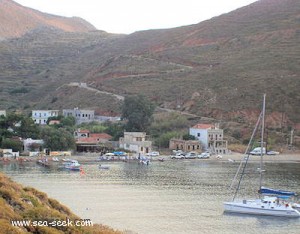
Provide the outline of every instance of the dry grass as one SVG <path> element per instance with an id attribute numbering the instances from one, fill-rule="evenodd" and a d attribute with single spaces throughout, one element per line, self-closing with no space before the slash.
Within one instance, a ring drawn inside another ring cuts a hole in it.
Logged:
<path id="1" fill-rule="evenodd" d="M 39 220 L 47 221 L 58 220 L 64 220 L 68 219 L 73 220 L 80 218 L 74 214 L 66 207 L 55 200 L 50 198 L 44 193 L 29 187 L 24 188 L 7 177 L 4 174 L 0 173 L 0 226 L 1 228 L 0 233 L 9 233 L 14 234 L 25 233 L 48 234 L 61 234 L 65 233 L 72 234 L 121 234 L 121 231 L 116 231 L 109 227 L 102 225 L 98 225 L 96 224 L 90 227 L 77 227 L 73 226 L 59 227 L 44 227 L 40 226 L 36 227 L 28 227 L 18 228 L 11 225 L 11 220 L 32 220 L 30 221 Z"/>

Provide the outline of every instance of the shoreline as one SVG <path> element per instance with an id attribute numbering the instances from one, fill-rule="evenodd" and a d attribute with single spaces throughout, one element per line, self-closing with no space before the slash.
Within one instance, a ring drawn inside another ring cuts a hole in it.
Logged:
<path id="1" fill-rule="evenodd" d="M 188 160 L 193 161 L 193 160 L 201 162 L 201 161 L 205 162 L 206 161 L 218 161 L 223 162 L 236 161 L 240 161 L 245 158 L 246 155 L 241 153 L 231 152 L 233 153 L 222 155 L 222 158 L 217 158 L 217 155 L 212 155 L 210 158 L 206 159 L 171 159 L 171 155 L 166 155 L 156 156 L 151 158 L 151 161 L 160 161 L 157 159 L 162 159 L 162 158 L 166 161 L 175 161 Z M 300 153 L 290 153 L 292 154 L 282 153 L 284 154 L 274 155 L 265 155 L 263 158 L 264 162 L 289 163 L 300 163 Z M 75 155 L 65 158 L 71 158 L 77 160 L 81 162 L 106 162 L 123 161 L 121 160 L 107 160 L 100 161 L 98 160 L 99 156 L 98 154 L 94 154 L 94 155 L 89 154 L 87 155 Z M 249 162 L 260 162 L 260 156 L 250 155 Z M 128 161 L 139 161 L 136 159 L 131 159 Z M 61 157 L 64 158 L 66 157 Z"/>
<path id="2" fill-rule="evenodd" d="M 247 155 L 241 153 L 231 152 L 233 153 L 221 155 L 219 158 L 218 155 L 213 155 L 209 157 L 211 158 L 205 159 L 171 159 L 169 155 L 163 155 L 159 156 L 151 157 L 151 161 L 159 161 L 159 159 L 164 159 L 166 163 L 166 161 L 174 161 L 189 160 L 193 161 L 193 160 L 202 162 L 208 161 L 231 162 L 239 162 L 244 159 Z M 265 155 L 263 158 L 264 163 L 300 163 L 300 153 L 284 153 L 277 155 Z M 61 156 L 57 156 L 60 160 L 67 159 L 72 159 L 77 160 L 82 163 L 89 162 L 87 163 L 114 162 L 118 162 L 125 161 L 120 159 L 112 160 L 99 160 L 99 154 L 93 153 L 88 153 L 84 155 Z M 11 158 L 11 159 L 0 158 L 0 163 L 15 162 L 37 162 L 38 157 L 21 156 L 19 159 L 15 159 Z M 254 155 L 250 155 L 249 162 L 260 162 L 260 156 Z M 130 159 L 126 161 L 132 162 L 137 161 L 137 159 Z M 51 163 L 51 158 L 50 160 Z"/>

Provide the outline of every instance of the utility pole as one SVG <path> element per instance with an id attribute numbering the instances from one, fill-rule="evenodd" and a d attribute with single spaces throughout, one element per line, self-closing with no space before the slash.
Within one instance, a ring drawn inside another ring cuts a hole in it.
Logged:
<path id="1" fill-rule="evenodd" d="M 293 128 L 291 131 L 290 142 L 290 146 L 294 145 L 293 144 L 294 130 Z"/>

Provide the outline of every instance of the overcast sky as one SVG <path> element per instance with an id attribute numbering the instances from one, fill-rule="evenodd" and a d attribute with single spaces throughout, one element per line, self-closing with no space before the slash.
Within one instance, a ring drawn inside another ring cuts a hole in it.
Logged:
<path id="1" fill-rule="evenodd" d="M 256 1 L 258 0 L 14 0 L 20 4 L 43 12 L 69 17 L 76 16 L 83 18 L 94 25 L 97 29 L 106 31 L 112 33 L 124 33 L 128 34 L 136 31 L 152 29 L 171 28 L 186 25 L 195 24 L 207 19 L 226 13 Z"/>

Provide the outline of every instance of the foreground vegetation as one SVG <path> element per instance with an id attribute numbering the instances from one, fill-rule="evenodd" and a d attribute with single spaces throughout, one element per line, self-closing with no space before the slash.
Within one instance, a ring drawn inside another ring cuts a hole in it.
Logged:
<path id="1" fill-rule="evenodd" d="M 25 233 L 46 234 L 44 233 L 59 234 L 65 233 L 74 234 L 78 234 L 82 233 L 91 234 L 120 234 L 120 231 L 116 231 L 109 227 L 97 224 L 90 226 L 82 227 L 84 226 L 76 227 L 75 225 L 71 226 L 43 227 L 44 226 L 18 227 L 12 226 L 11 221 L 14 220 L 28 220 L 32 221 L 37 220 L 45 221 L 60 220 L 66 220 L 68 219 L 72 221 L 80 219 L 79 217 L 74 214 L 66 207 L 54 199 L 48 198 L 46 194 L 30 187 L 24 187 L 14 182 L 3 174 L 0 172 L 0 225 L 1 229 L 0 233 L 20 234 Z"/>

